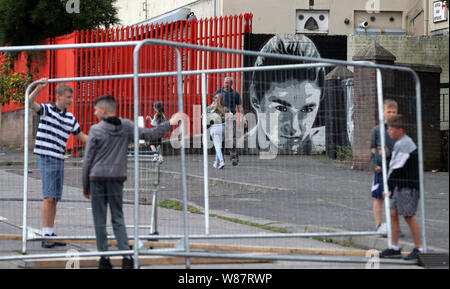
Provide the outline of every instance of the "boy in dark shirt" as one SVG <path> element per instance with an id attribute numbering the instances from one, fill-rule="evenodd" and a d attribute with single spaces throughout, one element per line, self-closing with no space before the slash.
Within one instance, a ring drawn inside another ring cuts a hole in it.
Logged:
<path id="1" fill-rule="evenodd" d="M 386 224 L 382 222 L 382 210 L 384 198 L 382 194 L 384 190 L 383 187 L 382 164 L 381 147 L 381 137 L 379 124 L 372 129 L 371 136 L 371 157 L 373 169 L 374 171 L 372 187 L 371 191 L 373 200 L 373 211 L 376 228 L 380 233 L 386 234 Z M 398 106 L 397 102 L 391 99 L 385 99 L 383 103 L 383 110 L 385 125 L 385 139 L 387 162 L 389 165 L 390 155 L 395 141 L 390 138 L 387 131 L 387 122 L 389 118 L 398 114 Z"/>
<path id="2" fill-rule="evenodd" d="M 95 115 L 100 122 L 91 127 L 84 156 L 82 176 L 84 197 L 91 199 L 97 246 L 98 251 L 108 251 L 106 226 L 107 206 L 110 205 L 113 230 L 118 243 L 119 250 L 130 250 L 122 208 L 123 184 L 127 176 L 127 157 L 128 145 L 134 138 L 134 125 L 132 121 L 115 116 L 116 104 L 114 98 L 110 95 L 104 95 L 94 101 Z M 171 119 L 154 128 L 139 128 L 139 137 L 154 141 L 171 130 L 171 126 L 176 124 L 182 119 L 183 113 L 175 113 Z M 112 267 L 108 257 L 102 256 L 99 261 L 99 269 L 111 269 Z M 133 269 L 133 259 L 129 256 L 124 256 L 122 263 L 122 269 Z"/>
<path id="3" fill-rule="evenodd" d="M 397 258 L 401 257 L 401 250 L 398 245 L 399 237 L 399 215 L 403 216 L 410 229 L 413 239 L 415 248 L 404 260 L 412 260 L 416 259 L 418 254 L 423 252 L 419 225 L 414 216 L 417 209 L 419 197 L 418 164 L 418 160 L 417 147 L 413 141 L 405 132 L 405 121 L 403 115 L 398 115 L 388 119 L 388 132 L 391 138 L 396 141 L 393 150 L 388 173 L 388 185 L 391 191 L 389 192 L 391 213 L 392 247 L 385 250 L 380 253 L 380 258 Z"/>

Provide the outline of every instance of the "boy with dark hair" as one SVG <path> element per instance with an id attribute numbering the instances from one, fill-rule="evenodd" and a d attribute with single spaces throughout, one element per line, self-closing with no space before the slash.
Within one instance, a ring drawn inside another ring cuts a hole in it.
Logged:
<path id="1" fill-rule="evenodd" d="M 109 203 L 113 228 L 118 244 L 119 250 L 129 250 L 128 238 L 125 225 L 122 207 L 123 184 L 127 176 L 127 157 L 128 145 L 134 138 L 134 125 L 132 121 L 115 116 L 116 104 L 114 98 L 110 95 L 104 95 L 94 101 L 95 115 L 100 122 L 91 127 L 83 161 L 82 179 L 83 183 L 83 194 L 87 199 L 91 198 L 93 216 L 95 228 L 97 247 L 98 251 L 108 251 L 106 226 L 107 204 Z M 182 118 L 182 113 L 175 113 L 171 119 L 154 128 L 139 128 L 139 137 L 153 142 L 172 129 L 171 125 L 177 124 Z M 112 269 L 109 257 L 102 256 L 99 261 L 99 269 Z M 131 256 L 124 256 L 122 263 L 122 269 L 133 269 L 133 260 Z"/>
<path id="2" fill-rule="evenodd" d="M 390 189 L 389 196 L 391 200 L 390 208 L 392 237 L 392 247 L 385 250 L 380 253 L 380 258 L 397 258 L 401 257 L 401 249 L 398 245 L 399 237 L 399 215 L 403 216 L 410 229 L 413 239 L 415 248 L 404 260 L 413 260 L 417 258 L 417 254 L 423 252 L 419 226 L 414 216 L 416 212 L 419 198 L 418 161 L 417 147 L 411 138 L 405 133 L 406 125 L 403 115 L 398 115 L 388 119 L 388 132 L 390 137 L 396 141 L 393 150 L 388 173 L 388 185 Z"/>
<path id="3" fill-rule="evenodd" d="M 383 187 L 382 164 L 381 151 L 381 137 L 379 124 L 372 129 L 371 136 L 371 158 L 374 172 L 371 192 L 373 200 L 373 211 L 376 228 L 381 234 L 386 234 L 386 224 L 382 222 L 382 210 L 384 198 L 382 194 L 384 190 Z M 387 164 L 389 164 L 390 157 L 395 141 L 390 138 L 387 130 L 387 121 L 393 116 L 398 115 L 398 107 L 397 102 L 391 99 L 385 99 L 383 103 L 383 112 L 385 124 L 385 144 L 387 160 Z"/>

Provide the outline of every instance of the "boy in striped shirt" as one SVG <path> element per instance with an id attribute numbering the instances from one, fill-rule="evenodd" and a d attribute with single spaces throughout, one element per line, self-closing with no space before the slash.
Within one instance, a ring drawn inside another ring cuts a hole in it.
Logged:
<path id="1" fill-rule="evenodd" d="M 41 217 L 44 236 L 56 236 L 53 229 L 56 213 L 57 202 L 61 200 L 63 187 L 64 171 L 64 158 L 66 145 L 70 134 L 75 135 L 82 143 L 86 143 L 87 139 L 87 135 L 82 132 L 78 123 L 73 114 L 67 111 L 73 101 L 73 89 L 69 86 L 65 84 L 60 84 L 55 87 L 56 103 L 51 103 L 39 104 L 35 102 L 37 96 L 48 84 L 48 79 L 42 78 L 43 83 L 38 85 L 30 95 L 29 98 L 30 107 L 40 115 L 40 119 L 35 142 L 34 154 L 39 155 L 38 161 L 42 183 L 43 201 L 41 212 Z M 63 246 L 66 244 L 61 242 L 42 241 L 42 247 L 47 248 L 51 248 L 55 246 Z"/>

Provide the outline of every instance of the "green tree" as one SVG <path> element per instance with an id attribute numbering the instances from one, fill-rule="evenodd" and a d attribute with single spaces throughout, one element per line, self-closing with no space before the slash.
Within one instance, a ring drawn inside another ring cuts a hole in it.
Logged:
<path id="1" fill-rule="evenodd" d="M 81 30 L 112 26 L 110 25 L 118 24 L 117 9 L 114 5 L 115 0 L 0 0 L 0 45 L 21 45 L 36 44 L 47 38 L 71 33 L 75 30 Z"/>

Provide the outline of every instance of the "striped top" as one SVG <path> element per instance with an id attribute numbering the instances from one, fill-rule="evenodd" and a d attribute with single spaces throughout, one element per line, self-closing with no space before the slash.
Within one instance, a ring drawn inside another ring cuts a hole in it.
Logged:
<path id="1" fill-rule="evenodd" d="M 37 113 L 40 115 L 40 119 L 35 142 L 34 154 L 54 157 L 60 159 L 64 159 L 66 145 L 70 134 L 77 135 L 81 132 L 80 127 L 73 114 L 67 111 L 60 111 L 55 104 L 45 103 L 47 104 L 40 104 L 41 110 Z"/>

